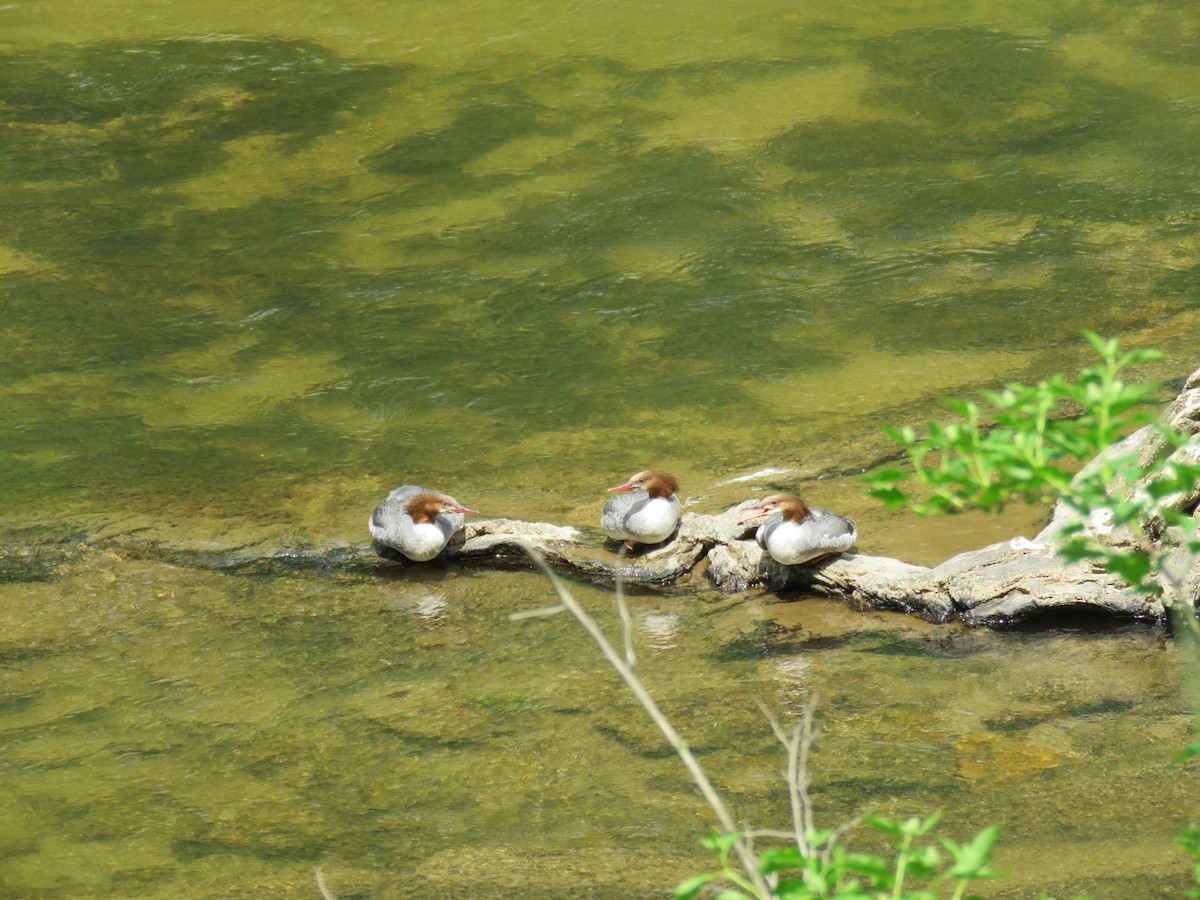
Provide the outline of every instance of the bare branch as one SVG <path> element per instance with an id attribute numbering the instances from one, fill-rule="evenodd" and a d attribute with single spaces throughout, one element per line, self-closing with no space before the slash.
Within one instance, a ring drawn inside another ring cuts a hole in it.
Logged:
<path id="1" fill-rule="evenodd" d="M 329 889 L 325 881 L 324 875 L 320 870 L 314 869 L 315 876 L 317 885 L 323 900 L 337 900 Z"/>
<path id="2" fill-rule="evenodd" d="M 815 696 L 811 696 L 805 705 L 801 724 L 794 732 L 794 742 L 797 746 L 795 790 L 798 796 L 799 804 L 803 812 L 805 836 L 815 833 L 815 818 L 809 792 L 810 782 L 808 765 L 811 748 L 816 738 L 816 728 L 813 717 L 814 709 L 817 701 Z"/>
<path id="3" fill-rule="evenodd" d="M 776 737 L 787 751 L 787 761 L 786 778 L 792 814 L 793 831 L 791 836 L 802 856 L 810 858 L 816 853 L 809 837 L 815 833 L 815 821 L 809 792 L 808 759 L 811 744 L 816 737 L 812 719 L 815 700 L 811 699 L 805 704 L 802 722 L 793 727 L 790 734 L 785 732 L 777 717 L 761 702 L 756 699 L 756 704 L 769 723 Z"/>
<path id="4" fill-rule="evenodd" d="M 822 851 L 821 860 L 828 865 L 832 859 L 834 849 L 839 840 L 859 825 L 863 820 L 867 814 L 865 813 L 840 824 L 834 831 L 830 838 L 825 844 Z"/>
<path id="5" fill-rule="evenodd" d="M 609 663 L 621 677 L 676 753 L 704 798 L 714 813 L 723 832 L 729 834 L 738 833 L 738 829 L 726 806 L 687 744 L 663 713 L 653 698 L 629 665 L 607 639 L 595 621 L 582 607 L 540 554 L 530 545 L 523 542 L 522 547 L 545 575 L 562 603 L 576 618 L 593 639 Z M 757 859 L 745 839 L 739 837 L 733 846 L 747 877 L 761 896 L 769 896 L 769 887 L 760 872 Z"/>

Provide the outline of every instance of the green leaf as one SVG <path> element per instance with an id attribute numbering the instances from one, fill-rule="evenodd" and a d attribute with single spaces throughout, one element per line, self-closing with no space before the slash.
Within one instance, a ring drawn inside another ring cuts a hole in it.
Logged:
<path id="1" fill-rule="evenodd" d="M 806 836 L 811 847 L 822 847 L 825 845 L 839 833 L 838 829 L 817 829 L 809 832 Z"/>
<path id="2" fill-rule="evenodd" d="M 890 886 L 894 880 L 893 868 L 891 862 L 880 857 L 870 855 L 845 852 L 839 846 L 834 853 L 834 864 L 844 872 L 868 876 L 876 886 Z"/>
<path id="3" fill-rule="evenodd" d="M 927 846 L 908 858 L 905 867 L 906 872 L 920 878 L 928 879 L 939 871 L 943 863 L 943 857 L 935 846 Z"/>
<path id="4" fill-rule="evenodd" d="M 762 874 L 766 875 L 784 871 L 792 871 L 804 867 L 807 861 L 796 846 L 792 846 L 783 849 L 765 850 L 759 854 L 759 867 Z"/>
<path id="5" fill-rule="evenodd" d="M 968 879 L 986 877 L 994 877 L 993 873 L 987 872 L 986 866 L 991 860 L 992 854 L 1000 833 L 1000 826 L 992 825 L 982 830 L 972 841 L 960 847 L 944 837 L 939 840 L 956 861 L 948 874 L 953 878 Z"/>
<path id="6" fill-rule="evenodd" d="M 912 473 L 895 468 L 887 467 L 862 476 L 862 480 L 871 485 L 876 486 L 884 486 L 893 485 L 910 478 Z"/>
<path id="7" fill-rule="evenodd" d="M 1097 353 L 1106 359 L 1110 359 L 1114 357 L 1117 348 L 1115 340 L 1106 341 L 1094 332 L 1084 329 L 1082 333 L 1084 337 Z"/>
<path id="8" fill-rule="evenodd" d="M 868 492 L 869 496 L 877 499 L 884 503 L 888 509 L 895 509 L 902 508 L 909 505 L 911 501 L 911 496 L 896 488 L 881 488 L 873 489 Z"/>
<path id="9" fill-rule="evenodd" d="M 708 849 L 718 852 L 726 852 L 740 839 L 741 835 L 737 832 L 723 834 L 713 831 L 707 837 L 701 840 L 701 845 Z"/>
<path id="10" fill-rule="evenodd" d="M 1176 493 L 1180 493 L 1184 488 L 1173 478 L 1159 478 L 1149 482 L 1144 486 L 1144 490 L 1153 500 L 1157 501 Z"/>
<path id="11" fill-rule="evenodd" d="M 957 398 L 949 397 L 941 397 L 939 399 L 942 405 L 962 418 L 970 418 L 978 412 L 978 406 L 974 403 Z"/>
<path id="12" fill-rule="evenodd" d="M 1166 358 L 1166 354 L 1161 350 L 1146 348 L 1148 349 L 1138 349 L 1129 351 L 1122 355 L 1119 361 L 1120 368 L 1124 368 L 1133 365 L 1138 365 L 1158 361 Z"/>
<path id="13" fill-rule="evenodd" d="M 1176 844 L 1185 852 L 1197 859 L 1200 860 L 1200 825 L 1194 823 L 1187 826 L 1175 839 Z"/>
<path id="14" fill-rule="evenodd" d="M 1097 558 L 1101 553 L 1090 540 L 1083 538 L 1074 538 L 1059 545 L 1057 552 L 1064 559 L 1069 562 L 1079 561 L 1085 559 Z"/>
<path id="15" fill-rule="evenodd" d="M 897 443 L 908 445 L 915 441 L 915 432 L 911 426 L 905 426 L 898 428 L 891 426 L 883 426 L 884 433 L 891 439 Z"/>
<path id="16" fill-rule="evenodd" d="M 871 827 L 896 837 L 902 837 L 904 833 L 902 823 L 882 817 L 873 815 L 865 817 L 864 822 Z"/>
<path id="17" fill-rule="evenodd" d="M 1200 755 L 1200 741 L 1196 741 L 1191 744 L 1183 751 L 1170 761 L 1169 765 L 1174 766 L 1183 764 Z"/>
<path id="18" fill-rule="evenodd" d="M 721 873 L 708 873 L 690 877 L 675 887 L 673 896 L 678 900 L 693 900 L 705 886 L 715 879 L 721 877 Z"/>
<path id="19" fill-rule="evenodd" d="M 1122 578 L 1126 583 L 1135 588 L 1143 585 L 1152 568 L 1152 562 L 1147 554 L 1138 552 L 1130 552 L 1130 553 L 1110 555 L 1106 562 L 1106 569 Z"/>
<path id="20" fill-rule="evenodd" d="M 915 816 L 911 817 L 904 822 L 902 827 L 905 834 L 915 837 L 920 837 L 926 834 L 937 825 L 941 817 L 941 813 L 936 813 L 923 820 Z"/>

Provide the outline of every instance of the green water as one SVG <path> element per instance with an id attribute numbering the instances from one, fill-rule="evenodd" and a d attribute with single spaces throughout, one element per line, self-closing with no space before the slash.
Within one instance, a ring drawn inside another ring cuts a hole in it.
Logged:
<path id="1" fill-rule="evenodd" d="M 547 602 L 546 586 L 532 574 L 435 569 L 398 577 L 351 560 L 375 502 L 406 480 L 443 488 L 486 514 L 594 526 L 605 488 L 652 464 L 677 472 L 690 509 L 709 513 L 767 489 L 790 488 L 858 519 L 863 550 L 927 563 L 1035 527 L 1039 512 L 925 523 L 878 510 L 852 476 L 889 451 L 878 426 L 933 416 L 938 396 L 1044 376 L 1086 361 L 1082 326 L 1170 352 L 1152 377 L 1179 377 L 1196 367 L 1200 56 L 1191 4 L 752 4 L 500 4 L 66 4 L 52 1 L 0 9 L 0 639 L 0 892 L 17 897 L 315 896 L 314 867 L 338 897 L 655 897 L 708 862 L 695 843 L 711 823 L 685 776 L 568 622 L 508 622 L 508 613 Z M 942 811 L 952 834 L 1001 823 L 1000 881 L 986 895 L 1179 896 L 1189 876 L 1170 839 L 1196 812 L 1194 779 L 1164 766 L 1189 739 L 1188 709 L 1175 644 L 1148 625 L 1022 634 L 969 633 L 818 603 L 727 602 L 693 589 L 636 601 L 646 677 L 746 821 L 782 824 L 781 756 L 752 698 L 789 712 L 813 690 L 825 724 L 814 773 L 821 816 Z M 286 549 L 295 565 L 221 567 Z M 585 587 L 587 604 L 607 614 L 606 595 Z"/>

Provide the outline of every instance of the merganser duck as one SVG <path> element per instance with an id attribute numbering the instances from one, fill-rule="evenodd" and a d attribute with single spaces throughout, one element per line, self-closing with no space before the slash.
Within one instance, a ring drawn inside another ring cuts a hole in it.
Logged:
<path id="1" fill-rule="evenodd" d="M 377 507 L 367 523 L 375 542 L 375 550 L 378 555 L 394 559 L 397 552 L 411 561 L 427 561 L 435 558 L 448 547 L 459 547 L 463 542 L 464 515 L 478 512 L 458 503 L 453 497 L 413 485 L 404 485 L 392 491 Z"/>
<path id="2" fill-rule="evenodd" d="M 628 550 L 634 550 L 637 544 L 657 544 L 669 538 L 674 532 L 678 523 L 680 506 L 677 495 L 678 481 L 672 474 L 658 470 L 647 470 L 634 475 L 624 483 L 608 490 L 622 495 L 608 500 L 603 509 L 601 527 L 609 538 L 624 542 Z"/>
<path id="3" fill-rule="evenodd" d="M 855 522 L 819 507 L 810 507 L 797 496 L 786 494 L 776 494 L 744 509 L 745 515 L 738 524 L 744 524 L 765 517 L 769 517 L 756 531 L 756 541 L 772 559 L 784 565 L 798 565 L 821 560 L 827 557 L 845 552 L 853 546 L 857 538 Z"/>

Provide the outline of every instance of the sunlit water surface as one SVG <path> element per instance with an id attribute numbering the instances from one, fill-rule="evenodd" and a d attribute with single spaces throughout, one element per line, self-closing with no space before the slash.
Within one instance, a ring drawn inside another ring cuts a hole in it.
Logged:
<path id="1" fill-rule="evenodd" d="M 360 562 L 367 514 L 388 489 L 407 480 L 444 488 L 485 513 L 594 527 L 605 488 L 652 464 L 677 472 L 689 510 L 708 513 L 767 490 L 792 489 L 859 520 L 861 550 L 927 563 L 1037 527 L 1044 510 L 930 522 L 881 511 L 855 477 L 892 451 L 879 428 L 937 415 L 936 398 L 1067 371 L 1086 361 L 1082 326 L 1170 352 L 1148 377 L 1175 378 L 1196 367 L 1200 31 L 1190 4 L 1072 3 L 845 5 L 611 4 L 70 4 L 48 1 L 0 6 L 0 425 L 0 893 L 17 897 L 314 897 L 319 868 L 337 897 L 656 897 L 711 862 L 696 842 L 713 823 L 682 770 L 577 628 L 563 619 L 510 622 L 509 613 L 547 603 L 548 587 L 532 574 L 433 567 L 400 575 Z M 1051 625 L 1023 633 L 965 631 L 803 598 L 719 598 L 698 582 L 670 595 L 633 598 L 643 675 L 746 823 L 784 826 L 783 755 L 754 701 L 790 717 L 815 694 L 823 727 L 813 766 L 817 813 L 829 825 L 869 811 L 898 816 L 943 811 L 946 832 L 964 839 L 991 822 L 1004 829 L 989 896 L 1179 897 L 1190 875 L 1171 838 L 1198 813 L 1193 775 L 1166 768 L 1191 731 L 1181 660 L 1171 636 L 1149 624 Z M 612 627 L 609 595 L 581 585 L 583 601 Z"/>

